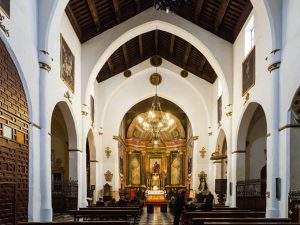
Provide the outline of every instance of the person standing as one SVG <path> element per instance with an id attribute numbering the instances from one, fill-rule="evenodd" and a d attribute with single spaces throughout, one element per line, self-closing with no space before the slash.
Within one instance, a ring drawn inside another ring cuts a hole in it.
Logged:
<path id="1" fill-rule="evenodd" d="M 175 225 L 179 225 L 182 211 L 183 211 L 185 204 L 185 197 L 186 191 L 184 190 L 179 190 L 177 194 L 175 199 L 174 212 L 174 220 L 173 224 Z"/>

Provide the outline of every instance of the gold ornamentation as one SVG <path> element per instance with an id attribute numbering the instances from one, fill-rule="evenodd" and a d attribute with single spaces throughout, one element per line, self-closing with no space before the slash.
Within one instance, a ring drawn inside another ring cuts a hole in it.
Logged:
<path id="1" fill-rule="evenodd" d="M 204 158 L 207 151 L 206 150 L 204 146 L 200 151 L 199 151 L 202 158 Z"/>
<path id="2" fill-rule="evenodd" d="M 155 67 L 157 67 L 161 65 L 162 63 L 162 59 L 159 55 L 155 55 L 151 57 L 150 60 L 150 64 Z"/>
<path id="3" fill-rule="evenodd" d="M 132 74 L 133 73 L 129 70 L 125 70 L 127 71 L 124 71 L 123 75 L 125 76 L 123 77 L 129 78 Z"/>
<path id="4" fill-rule="evenodd" d="M 108 182 L 111 182 L 113 177 L 113 173 L 109 170 L 107 170 L 104 175 L 105 176 L 105 180 Z"/>
<path id="5" fill-rule="evenodd" d="M 180 74 L 181 76 L 181 77 L 185 78 L 188 77 L 188 71 L 184 70 L 182 70 Z"/>
<path id="6" fill-rule="evenodd" d="M 111 154 L 112 151 L 110 147 L 106 147 L 105 152 L 107 158 L 108 158 L 112 155 Z"/>

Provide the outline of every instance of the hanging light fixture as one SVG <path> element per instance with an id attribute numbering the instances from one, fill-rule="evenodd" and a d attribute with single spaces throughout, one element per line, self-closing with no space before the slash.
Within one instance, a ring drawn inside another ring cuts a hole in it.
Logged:
<path id="1" fill-rule="evenodd" d="M 171 118 L 171 114 L 167 112 L 163 112 L 159 98 L 157 94 L 157 82 L 155 85 L 155 95 L 151 104 L 151 106 L 149 110 L 145 113 L 145 117 L 141 116 L 141 115 L 137 118 L 143 129 L 152 133 L 152 137 L 154 145 L 158 144 L 160 140 L 160 133 L 169 129 L 175 122 L 173 118 Z M 155 73 L 150 77 L 150 82 L 152 78 L 153 79 L 156 80 L 152 76 L 160 76 L 159 74 Z"/>
<path id="2" fill-rule="evenodd" d="M 171 12 L 175 12 L 179 10 L 181 6 L 183 6 L 187 4 L 191 4 L 191 0 L 154 0 L 154 6 L 156 10 L 162 10 L 166 12 L 167 13 Z"/>

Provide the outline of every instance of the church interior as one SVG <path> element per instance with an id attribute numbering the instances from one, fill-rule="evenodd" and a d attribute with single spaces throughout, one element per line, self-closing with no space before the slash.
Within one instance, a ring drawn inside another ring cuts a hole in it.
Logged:
<path id="1" fill-rule="evenodd" d="M 151 225 L 244 224 L 300 224 L 300 62 L 300 0 L 22 0 L 0 0 L 0 225 L 71 224 Z"/>

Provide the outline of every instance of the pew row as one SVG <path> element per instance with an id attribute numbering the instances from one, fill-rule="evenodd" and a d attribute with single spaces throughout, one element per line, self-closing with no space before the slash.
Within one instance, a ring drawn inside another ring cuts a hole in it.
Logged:
<path id="1" fill-rule="evenodd" d="M 130 221 L 68 221 L 64 222 L 26 222 L 18 223 L 18 225 L 90 225 L 88 224 L 97 225 L 129 225 L 131 224 Z"/>
<path id="2" fill-rule="evenodd" d="M 84 210 L 73 210 L 69 211 L 69 214 L 74 217 L 74 221 L 78 221 L 81 219 L 87 221 L 94 221 L 99 220 L 97 221 L 108 220 L 118 220 L 133 221 L 133 224 L 136 224 L 138 218 L 140 214 L 139 215 L 139 210 L 114 210 L 116 209 L 110 210 L 96 210 L 86 209 Z"/>
<path id="3" fill-rule="evenodd" d="M 251 224 L 262 224 L 260 223 L 267 224 L 273 224 L 271 223 L 280 224 L 291 224 L 291 220 L 286 218 L 250 218 L 246 217 L 244 218 L 194 218 L 192 219 L 192 223 L 193 225 L 208 224 Z"/>

